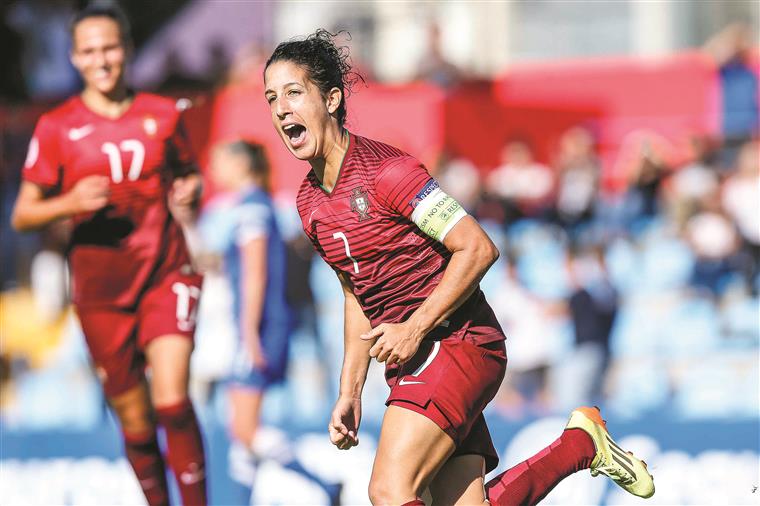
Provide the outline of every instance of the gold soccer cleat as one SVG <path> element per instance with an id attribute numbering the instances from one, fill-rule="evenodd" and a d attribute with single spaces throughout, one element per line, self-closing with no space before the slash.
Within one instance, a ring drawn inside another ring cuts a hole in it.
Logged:
<path id="1" fill-rule="evenodd" d="M 605 421 L 601 417 L 598 407 L 579 407 L 572 412 L 569 420 L 566 429 L 581 429 L 587 433 L 593 441 L 596 449 L 596 455 L 591 464 L 591 473 L 593 477 L 602 474 L 607 476 L 626 491 L 638 497 L 647 498 L 651 497 L 655 491 L 653 478 L 649 473 L 645 462 L 635 457 L 632 453 L 622 450 L 614 441 L 607 430 Z"/>

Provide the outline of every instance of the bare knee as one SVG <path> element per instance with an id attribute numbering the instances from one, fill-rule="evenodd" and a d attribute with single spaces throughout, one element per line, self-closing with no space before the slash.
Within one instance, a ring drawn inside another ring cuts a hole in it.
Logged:
<path id="1" fill-rule="evenodd" d="M 174 406 L 178 405 L 186 401 L 188 397 L 187 391 L 180 389 L 168 389 L 152 388 L 151 393 L 152 402 L 155 407 L 158 408 Z"/>
<path id="2" fill-rule="evenodd" d="M 384 476 L 377 475 L 373 473 L 369 485 L 369 497 L 372 504 L 376 506 L 381 505 L 400 505 L 417 499 L 417 494 L 412 484 L 407 482 L 400 477 Z"/>
<path id="3" fill-rule="evenodd" d="M 151 431 L 155 429 L 155 422 L 151 406 L 147 396 L 135 396 L 130 398 L 116 398 L 111 400 L 111 404 L 124 432 L 136 434 Z"/>

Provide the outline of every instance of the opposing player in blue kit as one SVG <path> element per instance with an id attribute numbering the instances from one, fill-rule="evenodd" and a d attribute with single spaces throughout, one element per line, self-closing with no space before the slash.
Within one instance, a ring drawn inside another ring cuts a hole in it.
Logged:
<path id="1" fill-rule="evenodd" d="M 269 166 L 263 148 L 259 145 L 243 141 L 233 141 L 216 147 L 212 153 L 211 174 L 216 187 L 227 192 L 221 199 L 219 212 L 224 213 L 224 219 L 213 221 L 212 230 L 205 230 L 204 235 L 218 242 L 223 265 L 233 292 L 233 312 L 239 336 L 239 347 L 234 360 L 229 383 L 230 430 L 233 441 L 229 457 L 230 474 L 234 481 L 243 485 L 246 505 L 250 496 L 257 462 L 262 459 L 271 459 L 313 481 L 324 489 L 333 504 L 337 504 L 341 485 L 326 483 L 303 468 L 294 457 L 284 433 L 276 429 L 260 425 L 261 404 L 267 388 L 285 379 L 293 315 L 286 299 L 286 254 L 269 191 Z"/>

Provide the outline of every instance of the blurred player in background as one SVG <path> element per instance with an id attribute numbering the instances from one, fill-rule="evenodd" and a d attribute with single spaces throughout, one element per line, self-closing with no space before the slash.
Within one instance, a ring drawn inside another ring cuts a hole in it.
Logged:
<path id="1" fill-rule="evenodd" d="M 274 428 L 260 425 L 260 413 L 264 394 L 269 387 L 285 380 L 289 343 L 293 322 L 293 314 L 286 300 L 286 251 L 277 223 L 269 186 L 269 164 L 262 146 L 240 140 L 219 145 L 212 151 L 211 174 L 215 187 L 226 193 L 218 198 L 213 213 L 219 217 L 211 222 L 206 234 L 209 243 L 214 242 L 222 257 L 222 263 L 233 292 L 233 312 L 239 336 L 239 348 L 232 367 L 229 390 L 231 444 L 229 459 L 230 476 L 243 487 L 244 503 L 249 504 L 258 460 L 271 459 L 317 483 L 326 491 L 333 504 L 337 504 L 340 486 L 325 483 L 304 469 L 297 461 L 283 432 Z"/>
<path id="2" fill-rule="evenodd" d="M 94 362 L 110 404 L 120 422 L 126 455 L 151 506 L 169 503 L 164 459 L 157 438 L 157 423 L 165 432 L 168 453 L 165 459 L 174 472 L 184 505 L 206 504 L 205 458 L 200 430 L 187 393 L 190 356 L 192 352 L 196 305 L 203 280 L 192 268 L 179 222 L 192 220 L 200 193 L 200 180 L 174 100 L 131 91 L 125 82 L 125 69 L 131 50 L 130 28 L 121 11 L 111 7 L 88 7 L 76 15 L 71 26 L 72 45 L 71 60 L 84 81 L 84 90 L 40 118 L 31 141 L 12 221 L 17 231 L 35 230 L 62 219 L 70 219 L 72 228 L 68 256 L 72 277 L 73 300 Z M 146 380 L 145 369 L 150 369 L 150 384 Z"/>
<path id="3" fill-rule="evenodd" d="M 479 281 L 498 256 L 497 249 L 475 220 L 433 180 L 419 161 L 396 148 L 349 132 L 343 127 L 346 115 L 345 93 L 360 77 L 351 71 L 346 48 L 335 47 L 332 34 L 321 29 L 305 39 L 279 44 L 265 66 L 265 93 L 275 128 L 292 155 L 312 165 L 299 191 L 297 205 L 305 231 L 319 253 L 337 273 L 345 294 L 344 358 L 339 395 L 328 427 L 331 440 L 340 450 L 357 446 L 361 412 L 361 395 L 371 357 L 386 363 L 386 380 L 391 389 L 369 486 L 370 500 L 375 504 L 425 504 L 419 499 L 428 488 L 435 504 L 536 504 L 564 477 L 584 468 L 610 476 L 616 483 L 637 496 L 648 497 L 654 493 L 653 481 L 642 461 L 619 449 L 609 435 L 597 408 L 576 408 L 560 438 L 538 454 L 484 484 L 484 474 L 496 467 L 498 460 L 482 411 L 499 387 L 506 370 L 505 337 L 479 286 Z"/>

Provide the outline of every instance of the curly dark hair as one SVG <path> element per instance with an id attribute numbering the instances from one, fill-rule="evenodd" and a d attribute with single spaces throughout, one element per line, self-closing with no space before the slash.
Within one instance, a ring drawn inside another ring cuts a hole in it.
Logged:
<path id="1" fill-rule="evenodd" d="M 332 88 L 338 88 L 342 94 L 341 102 L 336 112 L 338 124 L 342 127 L 346 118 L 346 92 L 350 93 L 357 82 L 365 82 L 363 76 L 352 69 L 348 47 L 335 45 L 335 39 L 344 32 L 350 41 L 350 34 L 346 31 L 332 33 L 324 29 L 319 29 L 305 38 L 292 40 L 280 43 L 266 62 L 264 72 L 273 63 L 280 61 L 290 61 L 300 66 L 306 70 L 308 77 L 319 89 L 325 97 Z"/>

